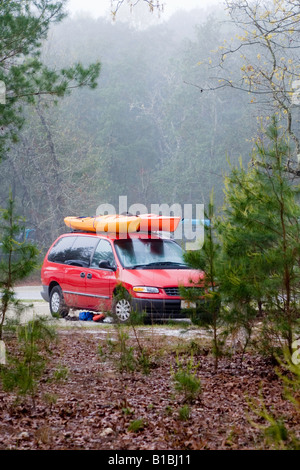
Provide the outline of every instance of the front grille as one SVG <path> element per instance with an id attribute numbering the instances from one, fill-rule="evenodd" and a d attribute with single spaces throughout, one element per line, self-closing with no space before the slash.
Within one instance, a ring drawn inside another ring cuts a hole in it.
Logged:
<path id="1" fill-rule="evenodd" d="M 165 293 L 170 296 L 180 296 L 179 289 L 178 287 L 167 287 L 169 288 L 164 288 Z"/>
<path id="2" fill-rule="evenodd" d="M 180 292 L 179 287 L 167 287 L 163 289 L 168 296 L 181 296 Z M 192 287 L 185 287 L 185 290 L 189 290 L 191 293 L 190 289 L 193 289 L 195 294 L 198 296 L 200 296 L 204 293 L 202 288 Z"/>

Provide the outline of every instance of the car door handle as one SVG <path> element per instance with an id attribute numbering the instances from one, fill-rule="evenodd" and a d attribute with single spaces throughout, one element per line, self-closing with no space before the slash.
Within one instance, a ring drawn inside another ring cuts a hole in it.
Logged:
<path id="1" fill-rule="evenodd" d="M 91 279 L 92 278 L 92 274 L 90 273 L 88 273 L 87 276 L 88 279 Z"/>
<path id="2" fill-rule="evenodd" d="M 80 275 L 81 278 L 84 278 L 85 277 L 85 273 L 83 272 L 81 272 Z"/>

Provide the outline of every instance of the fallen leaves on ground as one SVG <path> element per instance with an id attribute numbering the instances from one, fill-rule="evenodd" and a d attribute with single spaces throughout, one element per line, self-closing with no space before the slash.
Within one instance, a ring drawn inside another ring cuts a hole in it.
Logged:
<path id="1" fill-rule="evenodd" d="M 29 396 L 16 403 L 16 394 L 6 393 L 0 388 L 0 449 L 31 449 L 60 450 L 90 449 L 97 450 L 186 450 L 217 449 L 262 449 L 267 447 L 259 431 L 250 420 L 263 425 L 263 420 L 256 415 L 249 405 L 249 399 L 259 400 L 260 395 L 266 407 L 276 414 L 285 417 L 286 424 L 293 429 L 298 426 L 291 403 L 284 398 L 281 382 L 275 372 L 274 365 L 264 357 L 247 353 L 242 362 L 239 354 L 220 358 L 218 370 L 214 372 L 214 359 L 198 340 L 199 350 L 193 353 L 193 361 L 198 364 L 196 374 L 201 380 L 201 393 L 189 404 L 190 414 L 186 420 L 179 419 L 179 411 L 184 404 L 183 397 L 175 392 L 172 370 L 176 369 L 179 351 L 182 357 L 189 356 L 188 341 L 184 347 L 182 340 L 163 336 L 158 337 L 152 332 L 148 337 L 141 335 L 140 342 L 151 358 L 149 373 L 145 375 L 139 367 L 132 371 L 120 371 L 118 365 L 120 350 L 112 347 L 100 332 L 80 330 L 59 330 L 59 343 L 53 345 L 46 372 L 39 386 L 34 408 Z M 69 369 L 65 380 L 54 380 L 55 371 L 64 368 Z M 137 431 L 129 431 L 130 424 L 137 420 L 139 425 Z M 138 350 L 135 339 L 131 336 L 130 343 L 136 355 Z M 12 341 L 7 347 L 13 347 Z"/>

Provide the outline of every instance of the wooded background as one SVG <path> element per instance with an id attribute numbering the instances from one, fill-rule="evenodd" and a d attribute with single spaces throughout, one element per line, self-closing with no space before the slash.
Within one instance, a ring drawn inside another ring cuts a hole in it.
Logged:
<path id="1" fill-rule="evenodd" d="M 235 32 L 227 23 L 224 11 L 210 12 L 199 9 L 191 12 L 180 12 L 161 24 L 154 24 L 141 29 L 133 22 L 111 21 L 103 18 L 95 19 L 81 15 L 53 26 L 43 46 L 42 60 L 54 69 L 70 66 L 76 61 L 85 64 L 101 61 L 101 71 L 96 90 L 74 89 L 71 95 L 55 104 L 51 96 L 40 96 L 34 106 L 28 105 L 26 112 L 27 121 L 16 144 L 12 146 L 8 157 L 1 164 L 0 205 L 5 205 L 10 186 L 19 212 L 27 218 L 27 227 L 34 228 L 41 245 L 47 247 L 64 228 L 63 218 L 68 215 L 94 215 L 99 204 L 111 203 L 117 208 L 120 195 L 127 195 L 129 206 L 134 203 L 145 204 L 148 208 L 153 203 L 208 204 L 210 191 L 214 187 L 217 206 L 223 201 L 223 174 L 228 168 L 228 159 L 234 163 L 241 156 L 246 162 L 250 155 L 256 124 L 247 93 L 227 88 L 202 93 L 197 84 L 210 82 L 211 70 L 208 65 L 202 64 L 223 41 Z M 237 74 L 241 65 L 236 59 Z"/>

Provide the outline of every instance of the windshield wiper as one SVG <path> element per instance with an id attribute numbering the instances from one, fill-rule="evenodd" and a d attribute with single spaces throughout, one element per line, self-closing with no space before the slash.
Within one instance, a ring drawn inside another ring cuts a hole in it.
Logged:
<path id="1" fill-rule="evenodd" d="M 178 262 L 166 261 L 160 261 L 162 262 L 158 262 L 154 264 L 164 265 L 177 266 L 181 266 L 188 267 L 188 265 L 182 262 Z"/>
<path id="2" fill-rule="evenodd" d="M 166 261 L 159 261 L 155 262 L 152 262 L 147 264 L 143 264 L 137 265 L 131 267 L 132 269 L 140 267 L 146 268 L 150 267 L 161 266 L 165 266 L 184 267 L 188 268 L 188 265 L 184 264 L 185 263 Z"/>
<path id="3" fill-rule="evenodd" d="M 141 268 L 139 267 L 144 268 L 148 266 L 149 265 L 143 264 L 136 264 L 138 265 L 128 266 L 127 269 L 132 269 Z"/>

